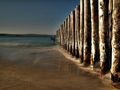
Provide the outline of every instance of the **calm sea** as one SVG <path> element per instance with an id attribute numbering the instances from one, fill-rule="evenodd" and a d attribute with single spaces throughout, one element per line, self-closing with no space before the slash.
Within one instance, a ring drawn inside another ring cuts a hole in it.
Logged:
<path id="1" fill-rule="evenodd" d="M 13 46 L 14 48 L 14 46 L 27 47 L 33 46 L 34 47 L 41 47 L 46 46 L 44 47 L 48 46 L 52 46 L 55 45 L 55 42 L 51 40 L 51 36 L 38 36 L 36 37 L 32 36 L 26 37 L 28 36 L 19 36 L 21 37 L 17 36 L 19 37 L 13 36 L 0 36 L 0 46 L 8 46 L 9 47 Z"/>

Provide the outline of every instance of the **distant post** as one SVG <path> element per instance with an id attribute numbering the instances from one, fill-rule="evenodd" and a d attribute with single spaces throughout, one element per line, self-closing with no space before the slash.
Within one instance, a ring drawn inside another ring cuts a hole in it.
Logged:
<path id="1" fill-rule="evenodd" d="M 61 40 L 60 39 L 60 29 L 56 31 L 56 43 L 58 43 L 60 45 Z"/>
<path id="2" fill-rule="evenodd" d="M 72 41 L 73 35 L 71 34 L 73 34 L 72 30 L 72 26 L 71 21 L 72 23 L 71 15 L 72 17 L 72 11 L 70 14 L 70 20 L 69 18 L 70 22 L 69 21 L 70 29 L 70 36 L 69 34 L 70 38 L 70 42 L 69 40 L 70 44 L 69 43 L 70 46 L 70 54 L 72 54 Z"/>
<path id="3" fill-rule="evenodd" d="M 63 27 L 63 23 L 60 27 L 60 31 L 61 43 L 62 48 L 64 44 L 64 38 Z"/>
<path id="4" fill-rule="evenodd" d="M 64 47 L 66 51 L 67 49 L 67 25 L 66 27 L 67 20 L 65 18 L 64 25 L 64 31 L 65 33 L 64 34 L 65 38 L 64 39 L 65 43 Z"/>
<path id="5" fill-rule="evenodd" d="M 75 55 L 78 59 L 79 55 L 79 48 L 78 50 L 80 39 L 80 5 L 78 5 L 77 7 L 76 5 L 75 12 Z"/>
<path id="6" fill-rule="evenodd" d="M 72 36 L 72 55 L 75 56 L 75 11 L 72 11 L 71 14 L 71 24 Z"/>
<path id="7" fill-rule="evenodd" d="M 66 50 L 68 50 L 68 17 L 67 19 L 66 17 L 65 22 L 66 34 Z"/>
<path id="8" fill-rule="evenodd" d="M 83 50 L 84 44 L 84 0 L 80 0 L 80 38 L 79 51 L 80 63 L 83 63 L 83 54 L 84 48 Z"/>
<path id="9" fill-rule="evenodd" d="M 63 39 L 64 43 L 63 47 L 65 50 L 66 42 L 66 34 L 65 36 L 66 32 L 65 26 L 65 22 L 64 20 L 63 27 L 63 34 L 64 38 Z"/>
<path id="10" fill-rule="evenodd" d="M 68 30 L 68 52 L 70 52 L 70 45 L 71 47 L 70 39 L 71 35 L 70 37 L 70 14 L 68 17 L 68 24 L 67 22 Z"/>

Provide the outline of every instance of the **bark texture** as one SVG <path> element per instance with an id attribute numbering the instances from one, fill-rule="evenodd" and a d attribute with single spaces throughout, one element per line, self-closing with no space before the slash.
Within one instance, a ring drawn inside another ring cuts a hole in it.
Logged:
<path id="1" fill-rule="evenodd" d="M 68 43 L 69 45 L 68 41 L 69 37 L 68 24 L 68 18 L 66 18 L 66 49 L 68 52 Z"/>
<path id="2" fill-rule="evenodd" d="M 120 0 L 114 0 L 113 3 L 113 29 L 112 33 L 113 37 L 112 38 L 112 62 L 111 75 L 112 75 L 111 78 L 113 82 L 120 82 Z"/>
<path id="3" fill-rule="evenodd" d="M 71 38 L 70 33 L 70 14 L 68 17 L 68 25 L 67 23 L 68 29 L 68 52 L 70 52 L 70 45 L 71 47 L 70 38 Z"/>
<path id="4" fill-rule="evenodd" d="M 72 35 L 72 55 L 75 56 L 75 11 L 72 11 L 71 14 L 71 23 Z"/>
<path id="5" fill-rule="evenodd" d="M 91 0 L 91 34 L 92 40 L 91 38 L 92 43 L 91 50 L 91 63 L 94 67 L 95 65 L 95 63 L 99 61 L 99 31 L 98 18 L 98 0 Z"/>
<path id="6" fill-rule="evenodd" d="M 60 32 L 61 42 L 61 46 L 65 45 L 64 44 L 64 36 L 63 27 L 63 23 L 60 27 Z"/>
<path id="7" fill-rule="evenodd" d="M 81 63 L 83 63 L 83 53 L 84 49 L 83 51 L 84 43 L 84 0 L 80 0 L 80 37 L 79 48 L 78 46 L 79 50 L 80 62 Z"/>
<path id="8" fill-rule="evenodd" d="M 112 54 L 112 48 L 111 44 L 112 38 L 112 32 L 113 22 L 112 18 L 113 8 L 113 0 L 109 0 L 109 42 L 108 40 L 109 46 L 109 57 L 110 61 L 109 64 L 110 66 L 109 67 L 111 68 Z"/>
<path id="9" fill-rule="evenodd" d="M 110 63 L 109 54 L 109 41 L 108 43 L 109 39 L 109 30 L 108 26 L 109 28 L 108 19 L 108 7 L 109 1 L 107 0 L 99 0 L 99 32 L 100 46 L 100 61 L 101 73 L 104 74 L 109 70 L 109 61 Z"/>
<path id="10" fill-rule="evenodd" d="M 84 65 L 87 66 L 90 64 L 90 60 L 91 50 L 91 17 L 90 4 L 90 0 L 84 0 Z"/>
<path id="11" fill-rule="evenodd" d="M 66 21 L 65 20 L 63 24 L 63 28 L 64 40 L 64 46 L 63 46 L 65 50 L 66 48 L 66 23 L 65 25 Z"/>
<path id="12" fill-rule="evenodd" d="M 60 41 L 61 43 L 60 38 L 60 30 L 61 29 L 57 30 L 56 35 L 56 41 L 60 46 Z"/>
<path id="13" fill-rule="evenodd" d="M 79 57 L 79 53 L 78 48 L 80 40 L 80 5 L 78 5 L 77 7 L 76 5 L 75 14 L 75 55 L 77 59 Z"/>

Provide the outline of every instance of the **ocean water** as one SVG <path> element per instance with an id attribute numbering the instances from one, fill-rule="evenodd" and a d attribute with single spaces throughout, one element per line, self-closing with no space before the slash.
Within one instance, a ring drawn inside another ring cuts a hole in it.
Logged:
<path id="1" fill-rule="evenodd" d="M 0 36 L 0 46 L 15 47 L 31 47 L 29 46 L 36 47 L 41 47 L 46 46 L 44 47 L 48 46 L 52 46 L 55 45 L 55 42 L 51 40 L 51 36 L 36 36 L 38 37 L 32 36 L 27 37 L 29 36 Z"/>

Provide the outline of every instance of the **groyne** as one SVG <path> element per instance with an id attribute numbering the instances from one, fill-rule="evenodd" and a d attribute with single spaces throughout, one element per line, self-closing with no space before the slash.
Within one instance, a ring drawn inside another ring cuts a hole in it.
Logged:
<path id="1" fill-rule="evenodd" d="M 60 46 L 64 49 L 70 54 L 75 57 L 79 59 L 79 63 L 84 65 L 84 67 L 87 67 L 92 66 L 92 68 L 100 68 L 101 75 L 105 75 L 110 72 L 111 74 L 111 81 L 115 83 L 120 83 L 120 1 L 118 0 L 80 0 L 80 5 L 77 5 L 73 11 L 71 11 L 71 12 L 60 26 L 56 33 L 57 39 Z"/>

